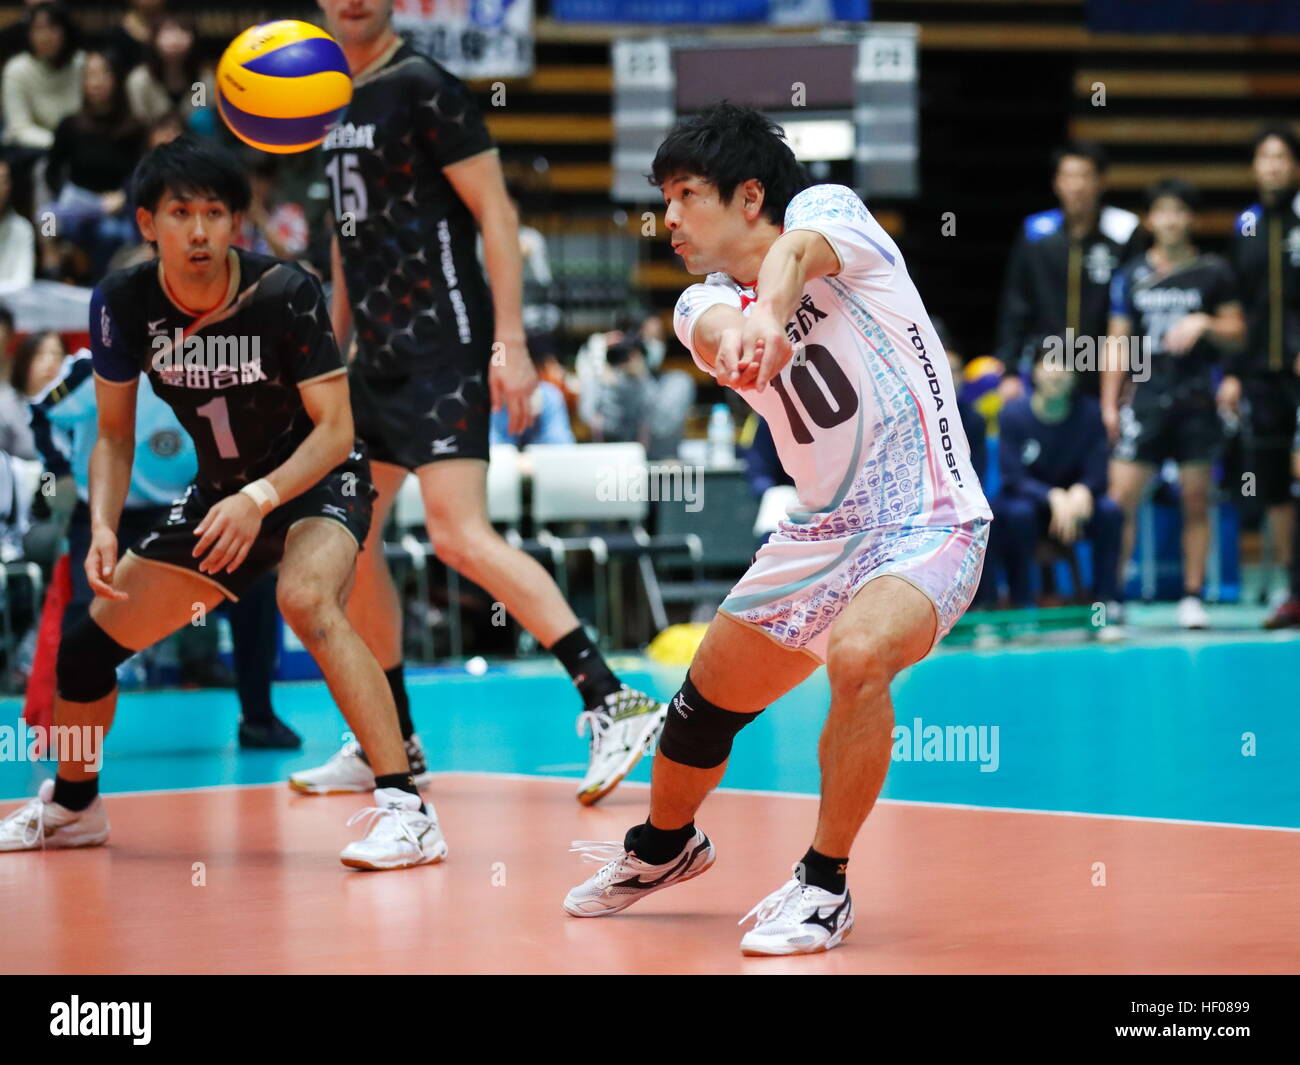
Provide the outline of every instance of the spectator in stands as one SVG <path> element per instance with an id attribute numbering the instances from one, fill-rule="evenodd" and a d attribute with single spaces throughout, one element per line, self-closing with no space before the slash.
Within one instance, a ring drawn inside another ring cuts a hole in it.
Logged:
<path id="1" fill-rule="evenodd" d="M 10 355 L 14 333 L 14 318 L 7 307 L 0 305 L 0 450 L 22 459 L 32 460 L 36 458 L 25 398 L 19 395 L 10 381 L 11 364 Z"/>
<path id="2" fill-rule="evenodd" d="M 278 202 L 276 198 L 276 178 L 279 171 L 279 156 L 257 151 L 246 156 L 251 192 L 250 206 L 243 214 L 243 227 L 234 244 L 246 250 L 294 261 L 305 253 L 308 243 L 306 214 L 301 205 L 289 202 Z"/>
<path id="3" fill-rule="evenodd" d="M 1297 406 L 1300 402 L 1300 193 L 1300 140 L 1289 126 L 1277 125 L 1261 129 L 1254 141 L 1253 168 L 1261 199 L 1237 218 L 1230 245 L 1230 258 L 1237 277 L 1247 322 L 1247 342 L 1239 357 L 1229 359 L 1221 399 L 1230 412 L 1241 410 L 1246 439 L 1245 469 L 1255 473 L 1255 500 L 1266 510 L 1278 568 L 1289 571 L 1289 593 L 1265 622 L 1268 629 L 1300 625 L 1300 500 L 1293 493 L 1292 448 L 1297 432 Z M 1251 515 L 1247 505 L 1244 521 L 1264 515 Z"/>
<path id="4" fill-rule="evenodd" d="M 695 384 L 691 375 L 681 370 L 655 372 L 647 355 L 647 345 L 642 336 L 648 337 L 658 360 L 662 363 L 664 349 L 656 345 L 656 327 L 647 320 L 654 316 L 648 312 L 629 316 L 613 332 L 593 334 L 578 352 L 574 365 L 579 395 L 579 416 L 590 428 L 594 440 L 627 439 L 641 440 L 646 445 L 649 459 L 675 458 L 684 433 L 686 420 L 695 397 Z M 633 433 L 629 426 L 628 418 L 642 418 L 639 429 Z M 609 353 L 617 346 L 618 366 L 610 366 Z M 658 337 L 662 338 L 662 324 L 658 325 Z M 611 429 L 609 418 L 618 420 Z"/>
<path id="5" fill-rule="evenodd" d="M 605 349 L 604 366 L 594 403 L 595 415 L 591 423 L 594 439 L 607 442 L 639 442 L 648 445 L 650 410 L 654 402 L 654 381 L 648 371 L 643 350 L 639 341 L 620 332 L 617 339 Z"/>
<path id="6" fill-rule="evenodd" d="M 1111 494 L 1125 512 L 1121 568 L 1127 564 L 1135 539 L 1136 511 L 1152 476 L 1167 459 L 1178 462 L 1181 494 L 1184 595 L 1178 605 L 1178 621 L 1184 628 L 1207 629 L 1210 620 L 1201 600 L 1209 543 L 1209 509 L 1213 463 L 1222 442 L 1222 428 L 1217 408 L 1214 370 L 1225 354 L 1237 350 L 1245 339 L 1245 323 L 1234 277 L 1225 260 L 1198 251 L 1191 240 L 1198 195 L 1187 182 L 1175 179 L 1160 182 L 1147 191 L 1147 222 L 1155 245 L 1115 274 L 1101 410 L 1109 439 L 1116 442 L 1110 474 Z M 1121 407 L 1126 384 L 1131 380 L 1131 394 Z"/>
<path id="7" fill-rule="evenodd" d="M 121 20 L 104 36 L 103 47 L 118 56 L 123 70 L 130 71 L 143 61 L 158 24 L 166 14 L 166 0 L 130 0 Z"/>
<path id="8" fill-rule="evenodd" d="M 14 456 L 0 448 L 0 564 L 22 559 L 24 554 L 23 542 L 29 527 L 31 497 L 29 492 L 24 490 L 21 475 Z M 21 619 L 12 619 L 19 637 L 34 619 L 30 617 L 30 607 Z M 6 588 L 0 590 L 0 595 L 8 595 L 10 590 L 7 583 Z M 13 669 L 13 663 L 5 662 L 7 669 Z"/>
<path id="9" fill-rule="evenodd" d="M 1007 402 L 1000 411 L 999 448 L 1000 490 L 991 503 L 995 518 L 991 528 L 990 560 L 984 580 L 993 586 L 998 562 L 1005 567 L 1013 607 L 1031 606 L 1030 575 L 1040 541 L 1046 536 L 1067 547 L 1085 539 L 1093 545 L 1094 598 L 1105 603 L 1117 600 L 1116 576 L 1123 517 L 1120 507 L 1106 495 L 1108 443 L 1097 400 L 1078 391 L 1079 376 L 1051 343 L 1039 346 L 1032 373 L 1032 396 Z"/>
<path id="10" fill-rule="evenodd" d="M 14 56 L 28 49 L 28 31 L 26 17 L 20 17 L 0 30 L 0 68 Z M 28 10 L 47 0 L 23 0 L 23 6 Z"/>
<path id="11" fill-rule="evenodd" d="M 1061 206 L 1029 216 L 1014 246 L 1005 278 L 996 350 L 1007 371 L 1001 389 L 1007 400 L 1024 394 L 1022 374 L 1041 336 L 1058 336 L 1079 355 L 1073 365 L 1080 371 L 1076 387 L 1095 398 L 1099 393 L 1098 355 L 1106 335 L 1109 287 L 1113 271 L 1132 255 L 1132 244 L 1142 242 L 1136 214 L 1100 203 L 1104 193 L 1107 158 L 1100 146 L 1073 142 L 1058 149 L 1053 155 L 1053 189 Z"/>
<path id="12" fill-rule="evenodd" d="M 46 208 L 55 215 L 57 236 L 42 237 L 42 261 L 47 273 L 58 270 L 61 248 L 66 241 L 84 250 L 90 259 L 90 282 L 99 281 L 116 249 L 135 239 L 137 231 L 125 188 L 144 147 L 145 130 L 130 113 L 120 72 L 107 52 L 92 51 L 87 54 L 84 69 L 83 104 L 80 110 L 60 123 L 47 159 L 46 181 L 56 200 Z"/>
<path id="13" fill-rule="evenodd" d="M 144 59 L 127 77 L 126 89 L 131 111 L 141 125 L 148 127 L 172 111 L 178 113 L 188 128 L 201 133 L 211 133 L 209 120 L 198 117 L 207 107 L 212 91 L 212 70 L 202 61 L 197 48 L 196 36 L 188 21 L 168 13 L 158 20 L 151 42 Z M 205 90 L 201 99 L 196 95 L 196 88 L 202 82 Z"/>
<path id="14" fill-rule="evenodd" d="M 56 377 L 67 354 L 62 338 L 58 332 L 51 330 L 28 334 L 19 344 L 10 371 L 10 381 L 14 389 L 24 398 L 29 399 L 41 391 Z"/>
<path id="15" fill-rule="evenodd" d="M 0 293 L 25 288 L 31 285 L 35 275 L 35 233 L 31 223 L 17 211 L 12 200 L 13 172 L 9 162 L 0 157 Z"/>
<path id="16" fill-rule="evenodd" d="M 5 124 L 4 144 L 44 152 L 53 144 L 55 130 L 62 119 L 77 111 L 81 102 L 83 53 L 78 49 L 79 33 L 68 10 L 59 3 L 41 3 L 29 8 L 26 19 L 27 49 L 8 60 L 0 76 Z"/>

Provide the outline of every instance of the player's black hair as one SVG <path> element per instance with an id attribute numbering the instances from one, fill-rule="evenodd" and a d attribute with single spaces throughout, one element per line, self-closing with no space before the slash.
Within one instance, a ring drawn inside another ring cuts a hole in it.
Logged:
<path id="1" fill-rule="evenodd" d="M 1200 197 L 1195 187 L 1185 180 L 1174 178 L 1168 178 L 1157 182 L 1148 187 L 1145 193 L 1144 199 L 1146 210 L 1150 210 L 1161 197 L 1173 197 L 1179 199 L 1189 210 L 1196 211 L 1200 205 Z"/>
<path id="2" fill-rule="evenodd" d="M 152 212 L 156 210 L 166 192 L 177 198 L 205 196 L 222 201 L 233 213 L 245 210 L 249 205 L 251 194 L 247 176 L 232 153 L 214 142 L 188 133 L 149 151 L 137 166 L 131 182 L 132 198 L 136 204 Z"/>
<path id="3" fill-rule="evenodd" d="M 1293 127 L 1284 123 L 1270 123 L 1260 127 L 1256 132 L 1252 142 L 1252 156 L 1256 153 L 1263 142 L 1272 137 L 1278 138 L 1286 146 L 1295 162 L 1300 163 L 1300 138 Z"/>
<path id="4" fill-rule="evenodd" d="M 764 188 L 763 212 L 774 225 L 782 225 L 786 208 L 794 195 L 812 183 L 783 137 L 782 127 L 752 108 L 725 101 L 679 122 L 660 145 L 653 161 L 650 183 L 657 188 L 672 178 L 685 175 L 699 176 L 716 186 L 723 204 L 729 204 L 736 188 L 748 179 L 757 179 Z"/>
<path id="5" fill-rule="evenodd" d="M 1075 157 L 1087 159 L 1092 162 L 1098 175 L 1104 175 L 1109 167 L 1109 158 L 1104 148 L 1098 143 L 1087 141 L 1071 141 L 1059 147 L 1053 152 L 1051 162 L 1054 175 L 1066 157 Z"/>
<path id="6" fill-rule="evenodd" d="M 30 37 L 31 29 L 36 20 L 43 15 L 48 17 L 51 23 L 62 30 L 63 40 L 60 49 L 52 59 L 51 66 L 60 69 L 66 67 L 73 59 L 80 47 L 81 36 L 79 27 L 68 7 L 61 3 L 47 2 L 38 4 L 28 9 L 25 16 L 23 41 L 25 48 L 30 48 Z"/>
<path id="7" fill-rule="evenodd" d="M 12 312 L 7 305 L 0 303 L 0 328 L 6 329 L 13 334 L 15 327 L 15 320 Z M 1 358 L 6 352 L 0 351 Z"/>

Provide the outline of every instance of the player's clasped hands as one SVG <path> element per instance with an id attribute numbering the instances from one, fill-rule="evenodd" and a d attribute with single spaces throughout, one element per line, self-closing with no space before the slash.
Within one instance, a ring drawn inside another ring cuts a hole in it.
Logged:
<path id="1" fill-rule="evenodd" d="M 783 324 L 763 308 L 755 306 L 741 330 L 729 329 L 721 333 L 715 366 L 719 382 L 737 390 L 753 388 L 761 392 L 789 361 L 793 351 Z"/>
<path id="2" fill-rule="evenodd" d="M 259 506 L 247 494 L 237 492 L 221 500 L 209 510 L 193 533 L 200 538 L 191 555 L 197 558 L 206 555 L 199 567 L 200 573 L 234 572 L 245 559 L 261 528 L 262 516 Z"/>

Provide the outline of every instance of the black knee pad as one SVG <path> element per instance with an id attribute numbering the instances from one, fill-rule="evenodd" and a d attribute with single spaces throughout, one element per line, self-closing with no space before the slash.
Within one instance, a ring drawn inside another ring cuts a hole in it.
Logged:
<path id="1" fill-rule="evenodd" d="M 714 705 L 700 695 L 688 674 L 680 690 L 670 702 L 666 721 L 658 744 L 659 752 L 674 762 L 702 769 L 714 768 L 726 761 L 730 754 L 736 734 L 755 719 L 762 711 L 747 713 L 734 712 Z"/>
<path id="2" fill-rule="evenodd" d="M 57 691 L 60 697 L 75 702 L 94 702 L 109 694 L 116 684 L 116 667 L 137 652 L 121 646 L 106 633 L 89 615 L 62 636 L 56 662 Z"/>

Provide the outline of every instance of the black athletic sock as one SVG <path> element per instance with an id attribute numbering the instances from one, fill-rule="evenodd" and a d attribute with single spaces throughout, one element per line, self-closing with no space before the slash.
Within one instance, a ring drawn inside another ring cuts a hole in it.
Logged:
<path id="1" fill-rule="evenodd" d="M 385 677 L 389 685 L 396 705 L 399 723 L 404 742 L 410 740 L 415 731 L 410 712 L 409 698 L 404 685 L 404 665 L 400 662 L 397 666 L 385 671 Z"/>
<path id="2" fill-rule="evenodd" d="M 84 781 L 68 781 L 56 775 L 52 801 L 74 811 L 83 811 L 97 798 L 99 788 L 98 775 Z"/>
<path id="3" fill-rule="evenodd" d="M 621 684 L 609 668 L 599 651 L 580 625 L 571 632 L 555 642 L 549 649 L 569 673 L 583 700 L 585 708 L 603 707 L 606 696 L 620 690 Z"/>
<path id="4" fill-rule="evenodd" d="M 849 858 L 828 857 L 810 847 L 799 865 L 799 879 L 806 884 L 819 887 L 837 895 L 843 895 L 847 887 L 846 870 Z"/>
<path id="5" fill-rule="evenodd" d="M 663 865 L 678 857 L 695 833 L 694 821 L 677 830 L 662 830 L 655 827 L 648 821 L 630 829 L 625 836 L 624 849 L 634 854 L 643 861 L 653 865 Z"/>
<path id="6" fill-rule="evenodd" d="M 375 776 L 375 789 L 394 788 L 419 797 L 420 793 L 414 782 L 413 775 L 409 772 L 380 775 Z"/>

